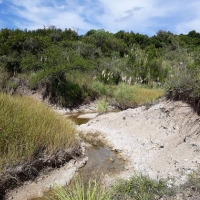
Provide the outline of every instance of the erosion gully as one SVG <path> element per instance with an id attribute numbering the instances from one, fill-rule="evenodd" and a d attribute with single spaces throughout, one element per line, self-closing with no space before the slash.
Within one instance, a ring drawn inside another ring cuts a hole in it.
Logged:
<path id="1" fill-rule="evenodd" d="M 124 161 L 121 160 L 117 158 L 117 156 L 116 152 L 111 151 L 109 147 L 100 142 L 93 144 L 91 141 L 90 144 L 86 144 L 87 148 L 86 147 L 86 151 L 88 158 L 89 158 L 87 163 L 83 168 L 79 170 L 79 172 L 84 182 L 88 181 L 92 174 L 102 175 L 102 174 L 106 175 L 113 176 L 118 173 L 124 169 Z M 91 119 L 89 118 L 79 118 L 79 114 L 74 114 L 72 115 L 68 115 L 67 117 L 71 120 L 77 125 L 80 125 L 86 123 Z M 44 197 L 34 198 L 30 199 L 33 200 L 46 200 L 47 198 L 46 197 L 52 192 L 50 191 L 46 191 Z"/>

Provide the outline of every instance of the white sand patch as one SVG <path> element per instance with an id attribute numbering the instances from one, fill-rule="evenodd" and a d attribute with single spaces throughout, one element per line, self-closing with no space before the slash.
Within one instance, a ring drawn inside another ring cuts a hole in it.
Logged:
<path id="1" fill-rule="evenodd" d="M 103 114 L 78 127 L 78 130 L 84 134 L 92 133 L 96 136 L 95 132 L 100 132 L 99 138 L 105 141 L 113 150 L 118 151 L 120 156 L 127 160 L 126 171 L 122 172 L 119 176 L 125 178 L 133 176 L 135 172 L 140 172 L 144 174 L 148 174 L 152 179 L 168 178 L 178 184 L 183 183 L 186 179 L 186 175 L 199 166 L 200 160 L 200 118 L 187 104 L 180 102 L 163 101 L 147 109 L 145 106 L 134 109 L 130 109 L 117 113 L 111 113 Z"/>

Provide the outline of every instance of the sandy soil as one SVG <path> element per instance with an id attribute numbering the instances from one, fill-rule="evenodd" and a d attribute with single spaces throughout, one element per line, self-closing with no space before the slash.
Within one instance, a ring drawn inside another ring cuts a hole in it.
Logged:
<path id="1" fill-rule="evenodd" d="M 134 109 L 130 109 L 117 113 L 111 113 L 103 114 L 78 127 L 78 130 L 83 134 L 91 137 L 94 139 L 99 139 L 105 142 L 111 149 L 116 151 L 126 162 L 126 170 L 121 173 L 118 177 L 127 178 L 133 176 L 135 172 L 138 172 L 149 175 L 152 179 L 169 178 L 169 184 L 173 183 L 178 184 L 185 183 L 187 176 L 187 174 L 199 167 L 200 159 L 199 150 L 200 152 L 200 117 L 191 109 L 189 105 L 181 102 L 175 102 L 162 100 L 159 103 L 148 108 L 144 106 Z"/>

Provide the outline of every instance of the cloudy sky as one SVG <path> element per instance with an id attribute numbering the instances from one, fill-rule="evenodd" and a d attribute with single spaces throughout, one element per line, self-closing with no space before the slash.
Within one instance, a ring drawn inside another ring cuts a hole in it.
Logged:
<path id="1" fill-rule="evenodd" d="M 0 0 L 0 28 L 8 28 L 13 29 L 18 28 L 23 30 L 26 28 L 29 30 L 41 28 L 52 25 L 62 29 L 69 28 L 77 30 L 79 34 L 84 34 L 91 29 L 104 29 L 107 31 L 115 33 L 120 30 L 137 32 L 142 34 L 146 34 L 150 36 L 154 35 L 159 30 L 170 31 L 176 34 L 184 33 L 185 34 L 192 30 L 200 31 L 200 0 Z"/>

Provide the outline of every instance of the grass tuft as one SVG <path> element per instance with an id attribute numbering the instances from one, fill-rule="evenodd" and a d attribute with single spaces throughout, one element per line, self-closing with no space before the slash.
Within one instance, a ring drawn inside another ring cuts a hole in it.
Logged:
<path id="1" fill-rule="evenodd" d="M 144 104 L 152 102 L 159 98 L 163 95 L 164 91 L 161 89 L 154 89 L 146 88 L 142 86 L 136 85 L 132 86 L 122 83 L 115 87 L 114 90 L 113 95 L 115 99 L 120 105 L 123 108 L 133 107 Z"/>
<path id="2" fill-rule="evenodd" d="M 107 111 L 108 109 L 108 104 L 105 98 L 103 98 L 103 99 L 98 101 L 97 108 L 97 110 L 99 113 L 103 113 Z"/>
<path id="3" fill-rule="evenodd" d="M 75 143 L 75 128 L 70 121 L 63 118 L 39 101 L 29 97 L 16 96 L 12 96 L 4 94 L 0 94 L 0 171 L 3 167 L 13 165 L 23 161 L 27 160 L 33 156 L 35 152 L 42 148 L 46 150 L 51 153 L 56 151 L 60 148 L 68 148 L 72 147 Z"/>
<path id="4" fill-rule="evenodd" d="M 165 181 L 161 180 L 157 181 L 151 179 L 147 176 L 139 175 L 135 175 L 129 180 L 120 180 L 115 184 L 109 188 L 105 188 L 101 183 L 99 179 L 92 177 L 87 182 L 83 180 L 80 176 L 74 179 L 70 185 L 64 188 L 58 187 L 54 188 L 52 192 L 45 198 L 51 200 L 109 200 L 132 200 L 130 199 L 139 200 L 154 200 L 159 199 L 165 196 L 169 197 L 174 195 L 174 192 L 172 188 L 168 188 Z"/>
<path id="5" fill-rule="evenodd" d="M 113 200 L 131 199 L 138 200 L 152 200 L 159 199 L 165 194 L 167 194 L 167 190 L 169 189 L 164 181 L 161 180 L 157 181 L 151 179 L 147 176 L 139 175 L 135 175 L 129 180 L 120 180 L 118 184 L 114 186 L 114 194 L 112 197 Z"/>
<path id="6" fill-rule="evenodd" d="M 69 186 L 65 188 L 57 187 L 54 189 L 53 194 L 49 195 L 51 196 L 46 198 L 49 200 L 93 200 L 110 200 L 111 194 L 109 190 L 107 190 L 102 186 L 100 184 L 96 179 L 89 179 L 88 183 L 86 184 L 81 177 L 77 177 Z"/>

